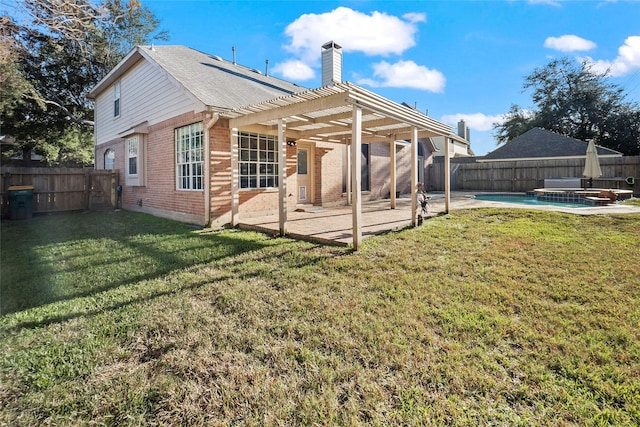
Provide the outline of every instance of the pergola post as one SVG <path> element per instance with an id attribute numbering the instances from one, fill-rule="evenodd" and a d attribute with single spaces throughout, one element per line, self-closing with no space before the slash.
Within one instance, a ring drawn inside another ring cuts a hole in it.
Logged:
<path id="1" fill-rule="evenodd" d="M 396 209 L 396 174 L 397 170 L 396 159 L 396 144 L 394 137 L 390 144 L 390 197 L 390 205 L 391 209 Z"/>
<path id="2" fill-rule="evenodd" d="M 353 250 L 359 250 L 362 240 L 362 211 L 361 188 L 361 162 L 362 128 L 362 109 L 354 104 L 352 112 L 352 125 L 351 154 L 352 208 L 353 242 Z"/>
<path id="3" fill-rule="evenodd" d="M 411 194 L 412 224 L 414 227 L 418 225 L 417 218 L 417 213 L 416 215 L 417 207 L 416 190 L 418 179 L 417 163 L 418 161 L 418 130 L 415 126 L 411 128 Z"/>
<path id="4" fill-rule="evenodd" d="M 445 204 L 445 213 L 449 214 L 450 206 L 450 145 L 450 138 L 445 136 L 444 152 L 444 182 Z"/>
<path id="5" fill-rule="evenodd" d="M 287 146 L 286 139 L 286 125 L 283 121 L 283 119 L 278 119 L 278 174 L 279 178 L 278 182 L 279 192 L 279 225 L 280 235 L 283 236 L 287 233 L 287 198 L 286 181 L 287 177 L 286 168 L 286 150 Z"/>
<path id="6" fill-rule="evenodd" d="M 239 135 L 238 128 L 231 128 L 231 135 L 230 149 L 231 153 L 231 226 L 236 227 L 239 222 Z"/>
<path id="7" fill-rule="evenodd" d="M 352 187 L 351 182 L 351 141 L 347 141 L 346 144 L 346 188 L 347 206 L 351 205 L 352 200 L 351 191 Z"/>

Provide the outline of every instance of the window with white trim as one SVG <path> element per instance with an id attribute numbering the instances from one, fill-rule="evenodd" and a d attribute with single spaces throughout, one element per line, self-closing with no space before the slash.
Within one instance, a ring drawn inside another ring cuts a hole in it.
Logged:
<path id="1" fill-rule="evenodd" d="M 246 189 L 269 188 L 278 187 L 278 140 L 277 136 L 248 133 L 243 132 L 239 134 L 239 170 L 240 188 Z"/>
<path id="2" fill-rule="evenodd" d="M 176 185 L 178 190 L 203 190 L 204 186 L 204 178 L 203 174 L 204 166 L 203 125 L 201 122 L 175 129 L 176 153 Z"/>
<path id="3" fill-rule="evenodd" d="M 127 167 L 126 171 L 128 176 L 134 177 L 138 176 L 138 163 L 139 143 L 139 139 L 137 135 L 136 136 L 130 137 L 126 139 L 127 155 Z"/>
<path id="4" fill-rule="evenodd" d="M 115 169 L 115 151 L 112 149 L 107 149 L 104 154 L 104 169 L 107 170 L 111 170 Z"/>
<path id="5" fill-rule="evenodd" d="M 118 81 L 114 84 L 113 89 L 113 105 L 114 117 L 119 117 L 120 115 L 120 111 L 121 107 L 120 103 L 121 95 L 121 85 L 120 81 Z"/>
<path id="6" fill-rule="evenodd" d="M 145 186 L 144 169 L 144 134 L 133 134 L 125 138 L 124 152 L 125 162 L 124 168 L 125 170 L 125 181 L 128 186 Z"/>

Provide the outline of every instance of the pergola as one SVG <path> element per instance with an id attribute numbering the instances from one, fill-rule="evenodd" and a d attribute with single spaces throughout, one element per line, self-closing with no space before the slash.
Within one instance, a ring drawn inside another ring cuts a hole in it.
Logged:
<path id="1" fill-rule="evenodd" d="M 238 139 L 240 130 L 261 133 L 272 133 L 276 130 L 278 137 L 279 181 L 279 227 L 281 236 L 287 233 L 286 145 L 288 139 L 345 144 L 349 145 L 347 191 L 348 202 L 352 205 L 353 250 L 359 250 L 362 240 L 361 161 L 360 153 L 362 143 L 388 141 L 393 148 L 397 140 L 411 140 L 411 187 L 415 189 L 417 181 L 418 138 L 440 136 L 445 136 L 445 211 L 449 212 L 450 194 L 449 169 L 449 143 L 451 138 L 456 138 L 450 126 L 437 121 L 414 109 L 394 102 L 351 83 L 343 82 L 278 98 L 257 104 L 226 111 L 220 115 L 228 118 L 231 131 L 232 205 L 232 225 L 236 226 L 239 221 L 239 178 Z M 391 209 L 396 208 L 396 169 L 395 148 L 391 150 L 390 196 Z M 416 226 L 416 199 L 412 197 L 412 223 Z"/>

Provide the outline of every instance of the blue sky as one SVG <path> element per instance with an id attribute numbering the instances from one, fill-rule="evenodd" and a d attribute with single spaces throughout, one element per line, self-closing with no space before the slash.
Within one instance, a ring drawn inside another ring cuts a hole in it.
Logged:
<path id="1" fill-rule="evenodd" d="M 496 149 L 492 126 L 514 103 L 524 108 L 532 108 L 531 94 L 522 90 L 524 77 L 554 58 L 566 56 L 578 60 L 589 57 L 599 69 L 610 69 L 611 81 L 626 90 L 629 101 L 640 102 L 640 1 L 573 1 L 551 0 L 509 1 L 289 1 L 141 0 L 154 12 L 171 37 L 165 44 L 180 44 L 232 60 L 232 45 L 236 48 L 236 62 L 265 72 L 265 60 L 269 59 L 269 74 L 312 88 L 320 87 L 320 46 L 331 39 L 343 47 L 343 80 L 353 82 L 397 102 L 407 102 L 434 118 L 455 126 L 460 118 L 464 118 L 471 130 L 471 147 L 478 156 Z"/>

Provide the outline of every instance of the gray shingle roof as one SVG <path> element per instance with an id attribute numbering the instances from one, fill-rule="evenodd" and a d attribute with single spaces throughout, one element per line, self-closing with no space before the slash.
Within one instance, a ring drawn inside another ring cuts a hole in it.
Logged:
<path id="1" fill-rule="evenodd" d="M 586 156 L 587 142 L 561 135 L 551 131 L 541 128 L 534 128 L 519 136 L 483 157 L 483 160 L 499 160 L 533 158 L 574 157 Z M 605 147 L 597 146 L 598 155 L 621 156 L 620 152 Z"/>
<path id="2" fill-rule="evenodd" d="M 223 109 L 229 109 L 257 103 L 303 91 L 308 89 L 271 76 L 267 76 L 257 71 L 238 64 L 183 46 L 139 46 L 142 51 L 156 62 L 197 98 L 207 105 Z"/>

